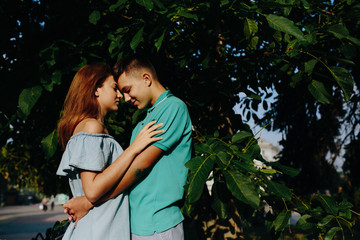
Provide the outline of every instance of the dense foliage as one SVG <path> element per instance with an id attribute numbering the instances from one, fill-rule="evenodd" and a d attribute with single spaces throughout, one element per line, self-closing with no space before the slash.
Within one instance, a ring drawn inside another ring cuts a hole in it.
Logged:
<path id="1" fill-rule="evenodd" d="M 333 164 L 346 144 L 345 172 L 353 183 L 359 182 L 353 166 L 357 166 L 359 83 L 359 35 L 360 3 L 355 0 L 339 1 L 271 0 L 251 1 L 226 0 L 218 1 L 183 1 L 176 3 L 166 0 L 106 1 L 78 0 L 74 1 L 26 0 L 3 0 L 0 5 L 1 42 L 0 72 L 2 89 L 0 114 L 1 138 L 0 174 L 11 184 L 39 186 L 46 193 L 65 191 L 67 185 L 54 174 L 61 155 L 54 131 L 68 86 L 76 70 L 84 64 L 102 61 L 111 64 L 123 56 L 134 51 L 149 55 L 157 68 L 162 82 L 187 103 L 193 121 L 195 149 L 194 158 L 187 163 L 190 173 L 183 210 L 190 216 L 199 216 L 200 221 L 205 221 L 206 216 L 201 217 L 201 210 L 210 201 L 215 212 L 213 218 L 234 218 L 232 213 L 237 212 L 243 217 L 240 221 L 254 227 L 252 218 L 261 212 L 260 205 L 265 201 L 274 208 L 275 215 L 268 216 L 275 237 L 282 235 L 289 219 L 290 211 L 296 209 L 302 216 L 298 226 L 312 239 L 318 236 L 330 239 L 336 234 L 344 233 L 344 225 L 352 229 L 354 216 L 350 210 L 353 206 L 344 197 L 336 201 L 328 196 L 318 195 L 312 200 L 299 200 L 296 193 L 307 194 L 335 187 L 337 174 Z M 251 129 L 244 122 L 253 119 L 259 124 L 283 132 L 283 149 L 279 163 L 270 164 L 263 161 Z M 107 120 L 114 137 L 126 148 L 133 123 L 141 116 L 141 111 L 136 111 L 123 104 L 120 110 Z M 203 184 L 211 177 L 214 181 L 212 195 L 208 196 Z M 244 106 L 242 115 L 235 114 L 233 108 L 238 102 Z M 262 120 L 257 115 L 259 106 L 268 111 Z M 260 160 L 265 164 L 254 168 L 253 159 Z M 278 95 L 273 105 L 269 103 L 275 90 Z M 239 93 L 244 93 L 247 97 L 240 99 Z M 303 170 L 295 178 L 298 169 Z M 280 182 L 286 180 L 287 186 Z"/>

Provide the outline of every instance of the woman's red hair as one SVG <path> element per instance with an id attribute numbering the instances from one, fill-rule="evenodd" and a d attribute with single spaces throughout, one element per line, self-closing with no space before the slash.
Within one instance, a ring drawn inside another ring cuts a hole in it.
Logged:
<path id="1" fill-rule="evenodd" d="M 97 88 L 101 87 L 108 76 L 112 75 L 111 69 L 107 64 L 98 63 L 100 64 L 86 65 L 77 71 L 73 79 L 65 99 L 63 110 L 57 129 L 59 141 L 63 149 L 65 149 L 67 143 L 72 135 L 77 124 L 86 118 L 97 118 L 100 110 L 95 94 Z"/>

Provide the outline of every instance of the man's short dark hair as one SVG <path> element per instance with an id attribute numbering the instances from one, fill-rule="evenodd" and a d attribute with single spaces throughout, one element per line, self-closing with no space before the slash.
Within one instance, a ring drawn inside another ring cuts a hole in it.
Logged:
<path id="1" fill-rule="evenodd" d="M 156 71 L 153 65 L 148 58 L 142 55 L 138 54 L 133 54 L 122 59 L 117 62 L 116 63 L 113 68 L 113 74 L 116 81 L 117 81 L 121 74 L 126 73 L 128 73 L 135 69 L 143 68 L 147 68 L 151 70 L 153 75 L 157 78 L 156 73 Z"/>

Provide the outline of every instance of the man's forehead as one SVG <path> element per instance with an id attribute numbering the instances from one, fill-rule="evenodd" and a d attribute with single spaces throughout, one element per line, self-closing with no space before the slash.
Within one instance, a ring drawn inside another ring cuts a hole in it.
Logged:
<path id="1" fill-rule="evenodd" d="M 128 75 L 122 74 L 118 79 L 117 84 L 118 82 L 119 89 L 124 92 L 125 92 L 134 86 L 134 80 L 135 82 L 134 78 Z"/>

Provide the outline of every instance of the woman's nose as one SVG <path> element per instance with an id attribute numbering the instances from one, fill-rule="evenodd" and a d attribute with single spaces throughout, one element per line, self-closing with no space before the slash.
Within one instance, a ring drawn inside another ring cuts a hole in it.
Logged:
<path id="1" fill-rule="evenodd" d="M 118 90 L 117 91 L 117 95 L 121 100 L 123 98 L 123 94 Z"/>

